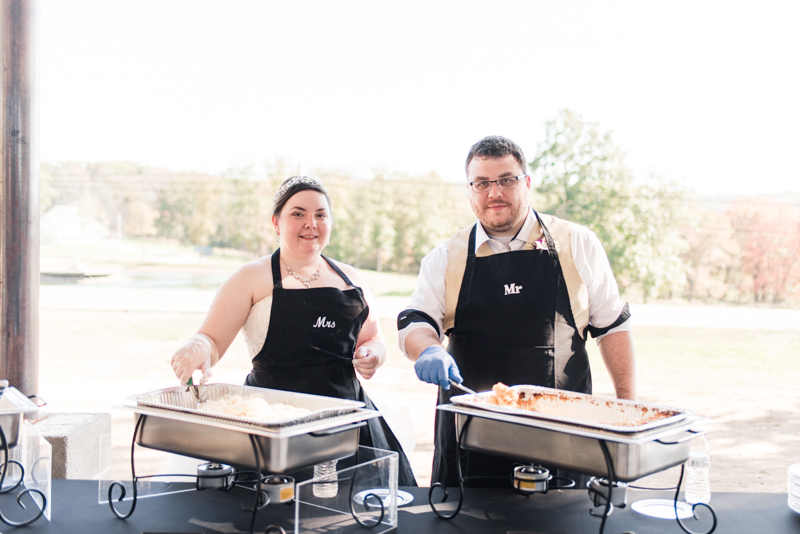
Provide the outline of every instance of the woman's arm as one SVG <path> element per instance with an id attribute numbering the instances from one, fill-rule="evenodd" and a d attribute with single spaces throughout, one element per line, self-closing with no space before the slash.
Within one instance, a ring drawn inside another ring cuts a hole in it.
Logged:
<path id="1" fill-rule="evenodd" d="M 260 300 L 267 295 L 256 297 L 253 289 L 266 286 L 261 282 L 264 277 L 264 264 L 263 259 L 245 265 L 238 270 L 220 287 L 198 332 L 206 335 L 214 341 L 219 352 L 219 359 L 223 356 L 244 324 L 255 301 Z M 266 285 L 271 295 L 272 283 Z"/>
<path id="2" fill-rule="evenodd" d="M 265 262 L 261 259 L 241 267 L 220 287 L 200 328 L 173 356 L 171 362 L 173 370 L 184 385 L 196 369 L 203 370 L 204 380 L 211 376 L 210 367 L 214 366 L 225 353 L 244 324 L 256 297 L 263 298 L 268 295 L 255 295 L 253 288 L 268 288 L 271 294 L 271 284 L 260 283 L 264 275 Z M 271 270 L 266 263 L 270 272 L 266 273 L 271 280 Z"/>

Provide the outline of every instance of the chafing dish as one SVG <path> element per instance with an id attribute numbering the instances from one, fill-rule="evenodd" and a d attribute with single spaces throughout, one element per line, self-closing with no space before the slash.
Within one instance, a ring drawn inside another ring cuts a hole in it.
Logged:
<path id="1" fill-rule="evenodd" d="M 265 472 L 280 474 L 329 460 L 353 455 L 357 451 L 359 429 L 366 420 L 380 416 L 380 412 L 364 408 L 361 402 L 277 390 L 226 384 L 212 384 L 199 387 L 200 400 L 217 400 L 228 394 L 260 397 L 270 404 L 279 403 L 311 410 L 311 414 L 290 420 L 270 423 L 255 421 L 250 419 L 198 410 L 195 395 L 180 388 L 169 388 L 131 397 L 121 408 L 131 410 L 141 419 L 134 440 L 141 446 L 232 465 L 253 468 L 259 467 Z"/>
<path id="2" fill-rule="evenodd" d="M 18 390 L 12 386 L 7 386 L 0 394 L 0 424 L 9 448 L 16 446 L 19 441 L 21 424 L 24 416 L 30 417 L 36 415 L 39 409 L 37 405 L 35 404 Z"/>
<path id="3" fill-rule="evenodd" d="M 615 480 L 629 482 L 682 463 L 688 458 L 690 441 L 696 435 L 691 429 L 703 419 L 687 411 L 614 399 L 609 399 L 533 386 L 514 386 L 521 390 L 555 392 L 577 402 L 565 411 L 538 412 L 487 404 L 479 397 L 488 396 L 491 392 L 453 397 L 450 405 L 440 405 L 437 409 L 455 414 L 457 435 L 461 436 L 460 445 L 468 449 L 597 476 L 608 476 L 608 468 L 600 442 L 605 442 L 613 464 Z M 663 417 L 641 424 L 630 424 L 631 420 L 616 424 L 596 418 L 591 407 L 597 407 L 600 413 L 610 408 L 634 417 L 634 412 L 640 413 L 661 410 Z"/>

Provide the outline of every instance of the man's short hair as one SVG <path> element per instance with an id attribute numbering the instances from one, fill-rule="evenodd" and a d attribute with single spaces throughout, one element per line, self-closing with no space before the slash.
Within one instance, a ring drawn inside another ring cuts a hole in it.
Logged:
<path id="1" fill-rule="evenodd" d="M 524 154 L 521 148 L 515 143 L 509 139 L 501 136 L 487 136 L 480 140 L 471 147 L 466 160 L 465 167 L 466 171 L 471 160 L 476 157 L 489 158 L 501 158 L 512 155 L 520 165 L 521 168 L 525 173 L 526 165 Z"/>

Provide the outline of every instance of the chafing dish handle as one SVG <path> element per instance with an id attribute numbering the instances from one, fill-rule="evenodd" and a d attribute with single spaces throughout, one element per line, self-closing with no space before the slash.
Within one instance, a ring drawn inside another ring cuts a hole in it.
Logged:
<path id="1" fill-rule="evenodd" d="M 26 397 L 36 404 L 39 407 L 43 407 L 47 405 L 48 404 L 46 400 L 38 395 L 39 394 L 31 394 L 33 395 L 29 395 Z"/>
<path id="2" fill-rule="evenodd" d="M 707 431 L 699 431 L 688 429 L 690 430 L 683 431 L 689 436 L 685 436 L 675 441 L 665 441 L 661 439 L 656 439 L 655 441 L 662 444 L 667 445 L 672 445 L 684 443 L 698 437 L 705 435 Z"/>
<path id="3" fill-rule="evenodd" d="M 314 437 L 321 437 L 328 436 L 351 430 L 359 428 L 364 426 L 368 423 L 365 421 L 361 421 L 356 423 L 321 431 L 315 432 L 309 432 L 309 436 L 310 435 Z"/>

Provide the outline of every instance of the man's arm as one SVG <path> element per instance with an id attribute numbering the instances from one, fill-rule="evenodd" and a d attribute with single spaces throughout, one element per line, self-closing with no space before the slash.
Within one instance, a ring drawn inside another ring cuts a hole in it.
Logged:
<path id="1" fill-rule="evenodd" d="M 422 351 L 429 346 L 440 345 L 444 338 L 442 334 L 445 305 L 445 278 L 447 262 L 447 249 L 441 244 L 424 257 L 421 264 L 416 288 L 407 307 L 398 317 L 398 346 L 410 360 L 416 361 Z M 428 331 L 433 338 L 412 354 L 407 351 L 416 343 L 407 343 L 406 338 L 418 331 Z"/>
<path id="2" fill-rule="evenodd" d="M 429 347 L 434 346 L 441 346 L 438 335 L 430 328 L 419 328 L 410 332 L 405 339 L 405 351 L 408 358 L 412 361 L 416 362 L 423 351 Z"/>
<path id="3" fill-rule="evenodd" d="M 623 399 L 636 400 L 636 376 L 634 346 L 631 332 L 625 331 L 609 333 L 599 340 L 599 349 L 614 386 L 617 397 Z"/>
<path id="4" fill-rule="evenodd" d="M 432 329 L 427 327 L 416 329 L 408 333 L 405 339 L 405 348 L 407 356 L 415 363 L 414 367 L 419 380 L 440 386 L 446 390 L 450 388 L 449 380 L 453 380 L 459 384 L 463 381 L 456 363 L 452 356 L 443 348 L 438 337 Z"/>

